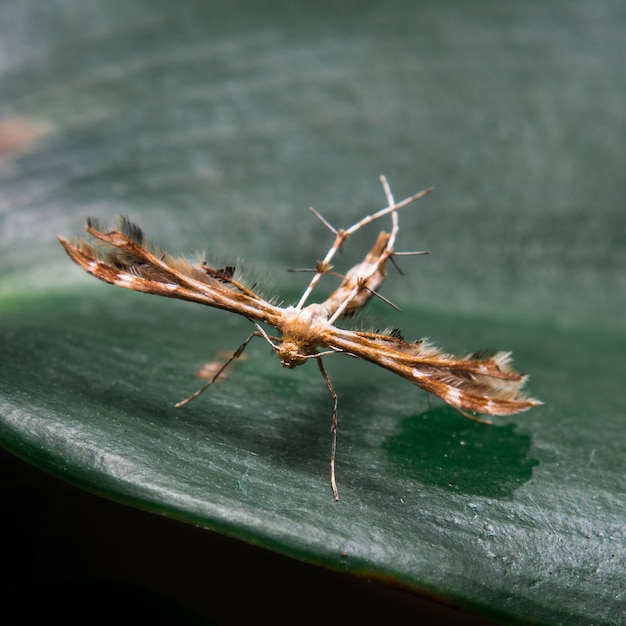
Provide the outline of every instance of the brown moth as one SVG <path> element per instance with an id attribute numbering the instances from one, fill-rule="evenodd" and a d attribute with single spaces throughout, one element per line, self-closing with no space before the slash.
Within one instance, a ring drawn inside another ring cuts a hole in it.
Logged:
<path id="1" fill-rule="evenodd" d="M 234 278 L 234 268 L 215 269 L 204 262 L 195 265 L 182 258 L 172 257 L 151 245 L 140 228 L 122 216 L 112 230 L 104 230 L 96 220 L 87 219 L 86 229 L 93 240 L 80 239 L 73 243 L 58 237 L 70 258 L 87 272 L 106 282 L 137 291 L 186 300 L 229 311 L 246 317 L 256 329 L 202 388 L 175 406 L 182 407 L 207 389 L 234 359 L 238 358 L 253 337 L 263 337 L 277 355 L 283 367 L 294 368 L 312 359 L 316 361 L 333 399 L 330 481 L 335 500 L 339 499 L 335 476 L 338 398 L 322 361 L 323 356 L 341 354 L 366 360 L 395 373 L 441 399 L 469 418 L 490 423 L 472 414 L 505 415 L 527 410 L 542 403 L 522 392 L 527 379 L 512 368 L 510 352 L 476 353 L 460 356 L 445 353 L 424 339 L 414 342 L 405 341 L 398 332 L 378 333 L 342 329 L 334 325 L 337 320 L 353 316 L 376 294 L 385 280 L 387 261 L 401 255 L 428 254 L 423 252 L 396 252 L 394 247 L 398 230 L 398 210 L 433 191 L 428 189 L 395 203 L 385 177 L 381 177 L 389 205 L 346 229 L 334 229 L 316 210 L 310 209 L 335 236 L 335 241 L 323 260 L 317 263 L 312 280 L 296 305 L 282 308 L 265 300 Z M 305 304 L 322 275 L 332 272 L 331 260 L 344 242 L 363 226 L 388 214 L 392 221 L 391 233 L 381 232 L 372 248 L 362 261 L 349 270 L 336 290 L 322 303 Z M 269 335 L 263 325 L 275 328 L 279 336 Z"/>

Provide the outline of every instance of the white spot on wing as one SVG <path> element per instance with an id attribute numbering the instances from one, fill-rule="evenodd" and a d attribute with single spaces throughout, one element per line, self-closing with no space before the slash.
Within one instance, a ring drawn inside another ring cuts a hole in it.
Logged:
<path id="1" fill-rule="evenodd" d="M 124 273 L 118 273 L 116 284 L 123 286 L 130 286 L 137 281 L 132 275 Z"/>
<path id="2" fill-rule="evenodd" d="M 458 404 L 460 400 L 461 394 L 459 390 L 455 388 L 449 388 L 445 395 L 445 400 L 451 404 Z"/>

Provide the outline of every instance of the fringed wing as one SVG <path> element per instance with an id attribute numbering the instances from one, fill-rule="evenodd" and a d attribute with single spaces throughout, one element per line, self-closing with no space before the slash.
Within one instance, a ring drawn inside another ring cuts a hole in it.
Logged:
<path id="1" fill-rule="evenodd" d="M 78 239 L 75 243 L 59 237 L 61 243 L 72 260 L 87 272 L 104 281 L 121 287 L 168 297 L 192 301 L 218 308 L 229 310 L 255 320 L 274 325 L 280 316 L 280 311 L 240 283 L 233 279 L 233 268 L 215 269 L 205 264 L 193 265 L 185 259 L 171 256 L 149 243 L 140 227 L 122 216 L 111 229 L 106 232 L 97 220 L 87 219 L 86 228 L 93 241 Z"/>
<path id="2" fill-rule="evenodd" d="M 528 376 L 517 373 L 512 366 L 510 352 L 476 353 L 465 356 L 456 356 L 444 353 L 424 340 L 412 344 L 397 336 L 347 331 L 333 328 L 329 335 L 328 347 L 372 362 L 401 376 L 459 410 L 488 415 L 507 415 L 527 410 L 542 403 L 522 392 Z"/>

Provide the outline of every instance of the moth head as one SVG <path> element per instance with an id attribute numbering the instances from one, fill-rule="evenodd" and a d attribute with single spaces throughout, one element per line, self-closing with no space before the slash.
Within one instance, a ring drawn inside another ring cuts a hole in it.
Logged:
<path id="1" fill-rule="evenodd" d="M 301 347 L 296 342 L 290 341 L 285 341 L 279 345 L 277 349 L 277 354 L 283 367 L 293 368 L 306 362 L 307 358 L 301 351 Z"/>

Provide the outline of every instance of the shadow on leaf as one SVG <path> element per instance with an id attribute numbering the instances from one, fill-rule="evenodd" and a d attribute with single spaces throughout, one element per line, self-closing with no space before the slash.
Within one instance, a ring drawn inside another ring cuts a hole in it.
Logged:
<path id="1" fill-rule="evenodd" d="M 517 433 L 515 425 L 507 424 L 502 426 L 474 423 L 461 416 L 453 409 L 447 406 L 436 408 L 404 420 L 397 435 L 389 438 L 384 444 L 391 465 L 401 476 L 428 484 L 442 486 L 446 485 L 462 493 L 490 497 L 509 499 L 515 490 L 531 478 L 533 469 L 539 462 L 529 457 L 531 437 Z"/>

